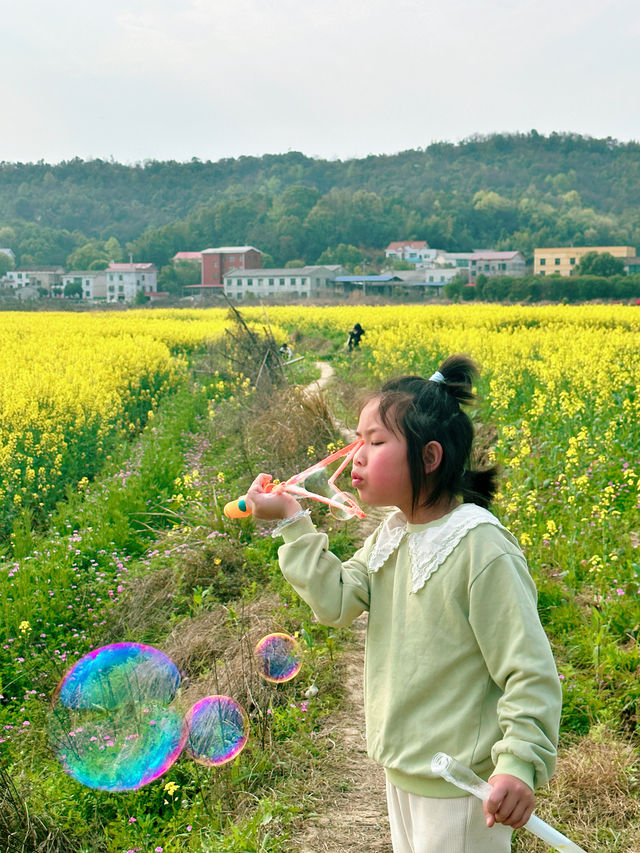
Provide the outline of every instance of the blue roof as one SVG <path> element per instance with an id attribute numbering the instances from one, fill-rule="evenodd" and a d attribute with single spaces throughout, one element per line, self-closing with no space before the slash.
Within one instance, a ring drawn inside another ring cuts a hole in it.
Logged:
<path id="1" fill-rule="evenodd" d="M 349 276 L 344 276 L 336 277 L 334 281 L 341 282 L 379 282 L 400 281 L 401 279 L 393 275 L 387 274 L 385 275 L 381 275 L 355 276 L 357 275 Z"/>

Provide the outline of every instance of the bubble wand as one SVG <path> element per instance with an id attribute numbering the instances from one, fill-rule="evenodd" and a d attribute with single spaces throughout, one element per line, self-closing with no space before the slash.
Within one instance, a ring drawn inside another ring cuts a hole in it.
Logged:
<path id="1" fill-rule="evenodd" d="M 440 752 L 433 756 L 431 766 L 432 772 L 460 788 L 472 794 L 486 803 L 492 792 L 492 786 L 480 778 L 469 768 L 463 765 L 445 753 Z M 533 813 L 524 827 L 560 853 L 585 853 L 587 852 Z"/>
<path id="2" fill-rule="evenodd" d="M 364 442 L 357 440 L 291 477 L 283 483 L 276 483 L 270 482 L 265 485 L 265 491 L 273 493 L 286 493 L 297 497 L 313 499 L 341 511 L 347 517 L 365 518 L 365 514 L 353 497 L 341 490 L 335 483 L 337 478 L 352 460 Z M 303 484 L 313 476 L 324 471 L 329 465 L 342 458 L 341 463 L 333 474 L 328 478 L 327 484 L 332 496 L 326 496 L 317 492 L 312 491 Z M 245 495 L 226 504 L 223 511 L 228 518 L 241 518 L 251 516 L 252 513 L 247 504 Z"/>

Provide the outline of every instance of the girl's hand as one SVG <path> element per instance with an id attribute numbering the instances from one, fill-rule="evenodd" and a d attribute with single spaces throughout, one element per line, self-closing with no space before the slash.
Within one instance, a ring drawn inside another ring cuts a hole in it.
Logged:
<path id="1" fill-rule="evenodd" d="M 274 520 L 288 518 L 300 511 L 301 507 L 295 498 L 283 492 L 274 491 L 270 492 L 266 491 L 266 487 L 273 478 L 269 475 L 261 473 L 256 478 L 247 492 L 246 501 L 254 517 L 259 520 Z"/>
<path id="2" fill-rule="evenodd" d="M 487 826 L 491 828 L 496 822 L 501 823 L 516 829 L 522 827 L 529 819 L 534 809 L 535 803 L 535 796 L 533 790 L 525 783 L 516 777 L 509 774 L 496 774 L 488 780 L 493 789 L 492 793 L 487 801 L 483 805 Z"/>

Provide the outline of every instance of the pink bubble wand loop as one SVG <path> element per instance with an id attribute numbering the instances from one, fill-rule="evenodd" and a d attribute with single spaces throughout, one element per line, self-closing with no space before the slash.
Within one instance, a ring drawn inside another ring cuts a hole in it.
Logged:
<path id="1" fill-rule="evenodd" d="M 445 753 L 440 752 L 433 756 L 431 767 L 432 772 L 460 788 L 486 802 L 492 793 L 492 786 L 479 777 L 469 768 L 463 765 Z M 585 853 L 587 852 L 533 813 L 524 827 L 560 853 Z"/>
<path id="2" fill-rule="evenodd" d="M 274 493 L 287 493 L 296 497 L 307 498 L 317 501 L 340 511 L 347 517 L 365 518 L 365 514 L 353 497 L 340 489 L 335 482 L 342 472 L 352 461 L 356 453 L 364 444 L 363 440 L 357 440 L 289 478 L 283 483 L 270 483 L 265 486 L 266 491 Z M 327 467 L 342 458 L 341 463 L 332 475 L 328 478 L 327 484 L 332 496 L 320 494 L 305 487 L 303 483 L 316 473 L 324 471 Z M 246 495 L 226 504 L 224 508 L 224 514 L 229 518 L 238 518 L 247 517 L 252 514 L 246 503 Z"/>

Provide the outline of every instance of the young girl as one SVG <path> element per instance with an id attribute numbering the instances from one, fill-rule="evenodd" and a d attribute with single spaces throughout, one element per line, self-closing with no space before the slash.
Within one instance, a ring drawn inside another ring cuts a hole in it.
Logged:
<path id="1" fill-rule="evenodd" d="M 395 853 L 499 853 L 510 849 L 511 831 L 525 824 L 534 808 L 534 787 L 546 783 L 554 769 L 562 693 L 550 648 L 536 610 L 536 591 L 517 541 L 487 509 L 495 489 L 496 470 L 469 470 L 474 426 L 460 405 L 472 402 L 476 366 L 465 356 L 450 356 L 428 380 L 410 375 L 389 382 L 362 407 L 356 435 L 364 441 L 353 460 L 352 483 L 365 504 L 397 507 L 345 564 L 328 550 L 328 540 L 291 495 L 264 492 L 270 476 L 259 474 L 246 496 L 255 518 L 282 519 L 278 527 L 285 543 L 278 551 L 283 574 L 326 626 L 346 626 L 364 611 L 369 611 L 365 661 L 365 708 L 368 754 L 385 768 L 392 840 Z M 489 781 L 494 791 L 486 804 L 431 774 L 431 759 L 438 750 L 449 754 Z"/>

